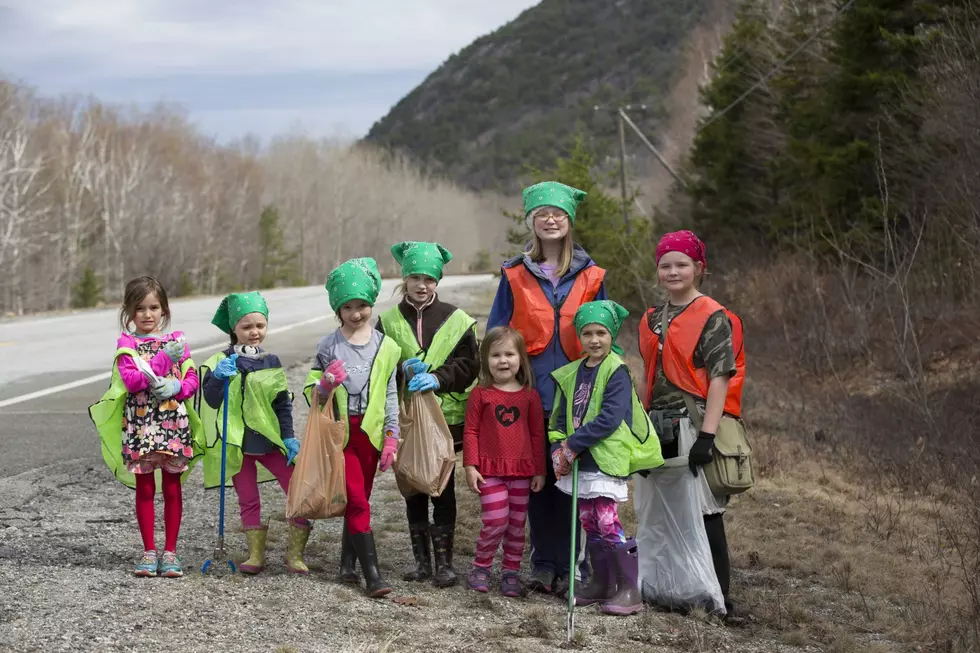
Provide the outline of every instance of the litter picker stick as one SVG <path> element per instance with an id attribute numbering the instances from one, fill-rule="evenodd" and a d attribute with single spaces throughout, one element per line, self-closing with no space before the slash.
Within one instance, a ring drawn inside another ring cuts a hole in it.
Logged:
<path id="1" fill-rule="evenodd" d="M 567 611 L 567 642 L 571 643 L 574 637 L 575 579 L 577 556 L 577 548 L 578 518 L 577 510 L 578 496 L 578 457 L 573 460 L 572 479 L 572 503 L 570 561 L 569 570 L 568 604 Z"/>
<path id="2" fill-rule="evenodd" d="M 227 554 L 224 544 L 224 519 L 225 497 L 226 469 L 228 422 L 228 412 L 230 379 L 224 379 L 224 387 L 222 429 L 221 463 L 219 497 L 218 539 L 212 557 L 206 561 L 202 567 L 202 573 L 207 573 L 214 565 L 215 561 L 226 560 L 231 572 L 235 574 L 236 570 L 234 562 Z"/>

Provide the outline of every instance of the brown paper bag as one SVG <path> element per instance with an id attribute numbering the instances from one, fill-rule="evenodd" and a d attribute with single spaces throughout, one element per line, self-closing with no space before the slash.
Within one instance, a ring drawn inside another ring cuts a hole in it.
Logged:
<path id="1" fill-rule="evenodd" d="M 295 467 L 288 490 L 286 508 L 286 519 L 303 518 L 312 520 L 343 516 L 347 505 L 343 448 L 347 425 L 335 419 L 333 405 L 333 392 L 322 407 L 317 387 L 313 387 L 309 415 L 300 451 L 295 460 Z"/>
<path id="2" fill-rule="evenodd" d="M 410 496 L 407 492 L 409 488 L 432 497 L 439 497 L 450 481 L 456 460 L 452 437 L 437 399 L 432 392 L 406 393 L 407 397 L 402 403 L 400 411 L 401 439 L 393 469 L 403 496 Z"/>

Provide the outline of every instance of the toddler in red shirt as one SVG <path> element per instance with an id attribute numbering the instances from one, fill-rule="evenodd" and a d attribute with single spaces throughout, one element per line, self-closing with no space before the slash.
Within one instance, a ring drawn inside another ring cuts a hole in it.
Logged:
<path id="1" fill-rule="evenodd" d="M 533 388 L 533 377 L 523 337 L 510 327 L 502 326 L 488 331 L 480 347 L 480 383 L 473 390 L 468 400 L 463 437 L 464 466 L 469 489 L 480 495 L 483 526 L 477 540 L 473 567 L 468 577 L 468 587 L 479 592 L 488 592 L 491 567 L 497 550 L 503 540 L 501 594 L 514 598 L 523 594 L 519 573 L 524 548 L 526 515 L 530 493 L 541 491 L 545 481 L 545 440 L 543 410 L 539 395 Z"/>

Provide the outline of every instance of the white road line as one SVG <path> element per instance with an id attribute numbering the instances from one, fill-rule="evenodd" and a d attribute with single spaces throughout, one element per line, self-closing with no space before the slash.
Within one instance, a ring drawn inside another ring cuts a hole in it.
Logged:
<path id="1" fill-rule="evenodd" d="M 110 379 L 112 371 L 86 377 L 67 383 L 0 401 L 0 408 L 6 407 L 86 385 Z M 272 329 L 267 332 L 267 336 L 273 335 L 318 322 L 329 317 L 325 315 Z M 192 354 L 217 350 L 228 346 L 228 341 L 224 340 L 220 342 L 195 348 Z"/>

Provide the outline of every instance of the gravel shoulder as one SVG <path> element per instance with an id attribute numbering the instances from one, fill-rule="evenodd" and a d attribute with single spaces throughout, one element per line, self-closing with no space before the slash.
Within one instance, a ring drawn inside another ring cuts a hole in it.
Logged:
<path id="1" fill-rule="evenodd" d="M 199 468 L 184 486 L 184 517 L 179 548 L 188 574 L 182 579 L 138 579 L 130 572 L 141 546 L 133 514 L 133 493 L 114 481 L 101 463 L 68 460 L 0 481 L 0 651 L 149 651 L 178 650 L 187 653 L 225 651 L 289 653 L 303 651 L 506 651 L 532 653 L 558 650 L 564 641 L 565 603 L 554 598 L 537 595 L 519 599 L 479 595 L 459 587 L 439 591 L 430 585 L 402 582 L 401 573 L 412 561 L 403 502 L 392 473 L 378 474 L 373 495 L 373 521 L 381 567 L 396 590 L 385 600 L 368 600 L 359 589 L 336 583 L 341 519 L 318 521 L 305 556 L 312 572 L 306 579 L 287 575 L 282 558 L 286 535 L 283 494 L 273 482 L 262 485 L 263 517 L 270 525 L 266 572 L 258 576 L 200 574 L 200 565 L 211 553 L 216 533 L 218 493 L 202 491 Z M 578 610 L 579 651 L 805 651 L 780 641 L 779 633 L 758 628 L 728 629 L 710 620 L 664 614 L 650 609 L 640 616 L 623 619 L 601 616 L 595 608 Z M 479 524 L 479 506 L 459 472 L 456 482 L 460 500 L 456 560 L 462 576 L 468 569 Z M 445 298 L 464 307 L 484 324 L 493 289 L 485 286 L 456 289 Z M 236 496 L 230 488 L 226 496 L 226 544 L 238 562 L 245 558 L 245 540 L 239 528 Z M 288 369 L 290 385 L 297 394 L 294 412 L 300 434 L 308 412 L 299 392 L 309 361 Z M 157 534 L 162 541 L 162 498 L 157 500 Z M 89 437 L 90 424 L 78 420 L 78 437 Z"/>

